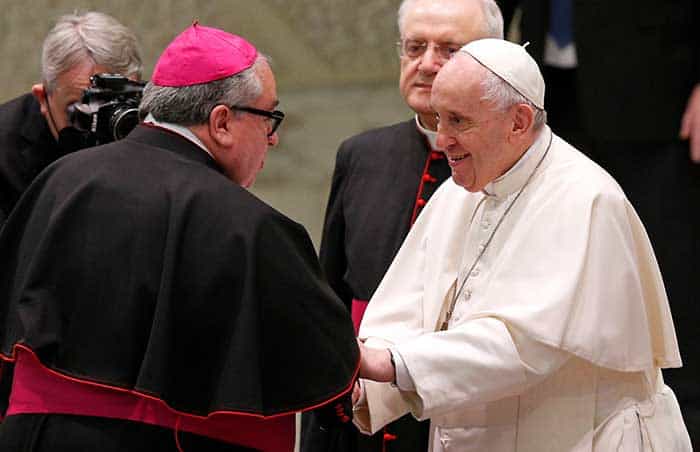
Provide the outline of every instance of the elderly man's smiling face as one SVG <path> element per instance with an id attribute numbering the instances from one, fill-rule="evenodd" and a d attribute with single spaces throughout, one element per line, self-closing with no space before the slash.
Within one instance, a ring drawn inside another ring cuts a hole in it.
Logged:
<path id="1" fill-rule="evenodd" d="M 486 185 L 506 172 L 522 156 L 522 149 L 513 146 L 510 139 L 514 128 L 515 114 L 515 107 L 499 112 L 490 101 L 483 100 L 484 93 L 482 82 L 487 70 L 469 55 L 461 52 L 444 66 L 437 76 L 433 85 L 431 100 L 431 105 L 439 118 L 437 143 L 445 152 L 452 170 L 453 180 L 459 185 L 472 192 L 482 190 Z"/>

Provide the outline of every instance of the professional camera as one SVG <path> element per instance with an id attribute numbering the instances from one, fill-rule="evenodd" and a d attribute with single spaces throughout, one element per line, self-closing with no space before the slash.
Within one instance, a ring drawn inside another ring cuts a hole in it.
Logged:
<path id="1" fill-rule="evenodd" d="M 91 86 L 84 91 L 81 103 L 75 103 L 69 107 L 69 118 L 72 125 L 83 132 L 88 132 L 96 142 L 96 144 L 103 144 L 124 138 L 139 122 L 138 109 L 145 83 L 131 80 L 121 75 L 104 73 L 94 75 L 90 78 Z"/>

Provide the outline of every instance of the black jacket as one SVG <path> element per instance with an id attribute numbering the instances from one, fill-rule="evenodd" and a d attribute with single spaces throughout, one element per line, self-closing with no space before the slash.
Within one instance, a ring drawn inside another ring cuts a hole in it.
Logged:
<path id="1" fill-rule="evenodd" d="M 12 100 L 0 106 L 0 226 L 9 214 L 19 198 L 34 178 L 49 164 L 63 155 L 56 141 L 51 134 L 47 122 L 41 114 L 39 104 L 30 92 Z"/>

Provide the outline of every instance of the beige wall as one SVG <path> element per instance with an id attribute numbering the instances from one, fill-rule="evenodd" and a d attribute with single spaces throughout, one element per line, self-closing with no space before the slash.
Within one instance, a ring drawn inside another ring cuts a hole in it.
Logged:
<path id="1" fill-rule="evenodd" d="M 26 91 L 38 80 L 41 42 L 57 16 L 75 10 L 97 10 L 111 14 L 135 31 L 141 42 L 145 69 L 144 77 L 148 78 L 160 52 L 174 36 L 196 19 L 203 25 L 214 26 L 245 36 L 271 57 L 278 82 L 281 105 L 287 116 L 281 130 L 281 145 L 270 153 L 265 167 L 252 191 L 280 210 L 306 226 L 318 245 L 336 149 L 342 139 L 363 130 L 403 119 L 410 116 L 397 91 L 398 64 L 394 44 L 397 39 L 396 16 L 399 0 L 109 0 L 0 0 L 2 11 L 0 18 L 0 102 L 6 101 Z"/>

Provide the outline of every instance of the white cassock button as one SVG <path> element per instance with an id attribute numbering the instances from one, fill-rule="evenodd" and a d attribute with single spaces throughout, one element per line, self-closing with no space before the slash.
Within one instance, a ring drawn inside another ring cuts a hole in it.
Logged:
<path id="1" fill-rule="evenodd" d="M 467 288 L 466 288 L 463 295 L 465 300 L 469 300 L 471 297 L 472 293 L 471 289 Z"/>
<path id="2" fill-rule="evenodd" d="M 484 244 L 482 244 L 478 246 L 478 252 L 481 253 L 486 249 L 484 248 L 486 248 Z"/>
<path id="3" fill-rule="evenodd" d="M 476 277 L 480 274 L 480 271 L 478 267 L 476 268 L 474 268 L 469 276 Z"/>

